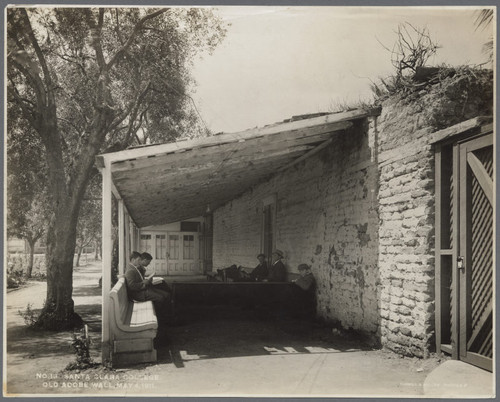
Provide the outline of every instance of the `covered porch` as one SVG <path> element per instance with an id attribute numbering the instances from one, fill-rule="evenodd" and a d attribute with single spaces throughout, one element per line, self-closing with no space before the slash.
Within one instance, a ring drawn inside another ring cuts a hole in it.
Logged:
<path id="1" fill-rule="evenodd" d="M 255 186 L 307 159 L 329 146 L 336 135 L 348 135 L 356 123 L 371 115 L 371 111 L 356 110 L 347 112 L 298 117 L 285 122 L 236 133 L 220 134 L 209 137 L 148 146 L 98 156 L 96 162 L 101 172 L 103 181 L 103 239 L 103 293 L 102 360 L 108 362 L 110 355 L 109 314 L 109 292 L 112 282 L 113 226 L 113 215 L 117 215 L 118 261 L 118 273 L 123 274 L 126 268 L 129 254 L 132 250 L 142 251 L 148 240 L 143 233 L 158 233 L 159 228 L 178 224 L 176 233 L 183 234 L 182 225 L 190 227 L 187 241 L 197 240 L 192 247 L 200 263 L 192 269 L 181 269 L 177 273 L 189 275 L 199 275 L 212 270 L 211 257 L 211 213 Z M 168 260 L 173 243 L 157 237 L 151 244 L 157 247 L 158 241 L 165 250 Z M 261 250 L 251 250 L 251 254 L 257 251 L 268 253 L 272 238 L 270 243 L 261 243 Z M 167 275 L 176 274 L 169 266 L 164 269 L 158 264 L 161 274 Z M 113 197 L 116 201 L 117 211 L 113 211 Z"/>

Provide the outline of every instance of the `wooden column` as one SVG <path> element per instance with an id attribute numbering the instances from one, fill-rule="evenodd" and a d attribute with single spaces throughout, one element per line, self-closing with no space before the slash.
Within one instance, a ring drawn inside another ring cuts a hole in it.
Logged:
<path id="1" fill-rule="evenodd" d="M 112 182 L 110 165 L 108 161 L 104 158 L 104 166 L 101 170 L 102 180 L 102 350 L 102 364 L 105 365 L 110 359 L 110 353 L 111 349 L 110 344 L 109 317 L 109 292 L 111 288 L 112 243 Z"/>
<path id="2" fill-rule="evenodd" d="M 127 257 L 126 259 L 125 240 L 126 235 L 125 233 L 126 229 L 125 222 L 125 213 L 123 200 L 119 198 L 118 203 L 118 233 L 119 251 L 118 255 L 119 255 L 118 267 L 119 275 L 123 275 L 125 272 L 126 263 Z"/>
<path id="3" fill-rule="evenodd" d="M 125 241 L 125 266 L 128 266 L 127 265 L 131 251 L 130 244 L 130 237 L 131 219 L 127 211 L 125 214 L 125 237 L 124 235 Z"/>
<path id="4" fill-rule="evenodd" d="M 139 229 L 134 223 L 134 237 L 133 246 L 133 250 L 138 251 L 139 249 L 140 242 L 139 239 Z"/>
<path id="5" fill-rule="evenodd" d="M 442 333 L 442 315 L 444 314 L 441 301 L 442 293 L 441 286 L 442 288 L 442 269 L 441 258 L 442 238 L 441 240 L 442 199 L 441 195 L 443 183 L 442 182 L 442 159 L 441 146 L 437 145 L 435 152 L 435 325 L 436 347 L 436 351 L 438 355 L 441 353 L 441 345 L 442 341 L 441 337 Z"/>

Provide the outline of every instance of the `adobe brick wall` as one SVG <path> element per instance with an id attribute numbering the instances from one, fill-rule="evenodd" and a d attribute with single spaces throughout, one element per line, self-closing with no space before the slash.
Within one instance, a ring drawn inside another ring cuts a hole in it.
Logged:
<path id="1" fill-rule="evenodd" d="M 403 355 L 425 357 L 434 349 L 434 152 L 429 142 L 433 132 L 477 116 L 493 114 L 492 72 L 466 71 L 441 77 L 436 83 L 415 91 L 395 95 L 383 102 L 380 117 L 369 119 L 349 133 L 337 136 L 331 146 L 316 155 L 261 184 L 214 213 L 214 267 L 218 268 L 234 264 L 253 267 L 256 263 L 256 255 L 260 250 L 263 199 L 271 194 L 277 195 L 277 247 L 285 251 L 287 267 L 290 272 L 296 272 L 298 263 L 310 263 L 318 284 L 318 315 L 327 321 L 368 334 L 385 346 Z"/>
<path id="2" fill-rule="evenodd" d="M 297 265 L 304 262 L 310 264 L 318 283 L 318 315 L 324 319 L 375 336 L 379 328 L 378 295 L 378 246 L 377 169 L 374 150 L 374 130 L 368 130 L 368 122 L 364 121 L 348 133 L 338 135 L 330 146 L 318 154 L 274 177 L 269 181 L 258 186 L 214 212 L 214 269 L 234 264 L 253 267 L 257 264 L 256 256 L 261 246 L 262 200 L 272 194 L 276 194 L 277 203 L 276 222 L 276 246 L 285 252 L 286 264 L 289 272 L 297 272 Z"/>
<path id="3" fill-rule="evenodd" d="M 425 141 L 433 130 L 429 127 L 422 127 L 423 120 L 411 110 L 404 110 L 398 102 L 393 104 L 385 103 L 378 121 L 380 149 L 385 149 L 379 155 L 380 180 L 379 201 L 380 224 L 379 231 L 380 246 L 379 263 L 381 290 L 380 308 L 381 326 L 381 344 L 404 355 L 424 356 L 428 355 L 434 326 L 434 187 L 433 151 Z M 403 144 L 397 140 L 406 139 Z"/>
<path id="4" fill-rule="evenodd" d="M 377 120 L 379 152 L 378 159 L 380 179 L 379 202 L 380 226 L 379 230 L 380 252 L 379 256 L 380 292 L 381 341 L 384 346 L 404 355 L 426 357 L 434 348 L 434 271 L 435 267 L 434 248 L 434 151 L 429 141 L 433 132 L 479 115 L 492 114 L 492 74 L 486 71 L 469 74 L 466 70 L 464 75 L 458 74 L 445 77 L 435 84 L 414 92 L 394 96 L 383 103 L 381 114 Z"/>

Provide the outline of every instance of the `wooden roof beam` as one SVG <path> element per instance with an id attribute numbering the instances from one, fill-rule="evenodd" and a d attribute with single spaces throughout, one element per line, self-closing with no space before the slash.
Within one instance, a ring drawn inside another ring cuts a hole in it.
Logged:
<path id="1" fill-rule="evenodd" d="M 141 169 L 140 183 L 150 183 L 179 178 L 192 177 L 198 174 L 209 174 L 226 170 L 230 172 L 234 169 L 247 168 L 268 163 L 276 158 L 282 159 L 295 157 L 314 148 L 314 146 L 307 145 L 285 149 L 281 149 L 273 152 L 247 156 L 230 158 L 222 161 L 213 159 L 205 164 L 198 164 L 197 158 L 193 158 L 193 162 L 197 164 L 189 167 L 181 167 L 171 166 L 161 171 L 156 168 L 149 170 Z M 135 171 L 131 171 L 112 173 L 113 179 L 118 186 L 130 180 L 137 180 L 138 176 Z"/>
<path id="2" fill-rule="evenodd" d="M 373 111 L 358 110 L 348 111 L 349 112 L 334 113 L 318 117 L 290 122 L 277 124 L 235 133 L 230 133 L 179 142 L 180 141 L 165 144 L 121 151 L 109 154 L 105 154 L 109 159 L 110 163 L 165 154 L 182 150 L 188 150 L 220 144 L 237 142 L 254 138 L 267 136 L 287 132 L 291 132 L 304 129 L 310 130 L 316 126 L 334 125 L 343 122 L 363 118 L 373 114 Z M 333 127 L 331 131 L 339 130 Z M 98 158 L 103 155 L 99 155 Z"/>
<path id="3" fill-rule="evenodd" d="M 313 149 L 304 154 L 300 157 L 291 162 L 279 169 L 278 170 L 277 172 L 281 172 L 286 170 L 299 163 L 307 159 L 320 151 L 328 146 L 333 142 L 333 138 L 330 138 L 319 145 Z"/>
<path id="4" fill-rule="evenodd" d="M 330 137 L 334 132 L 347 129 L 351 127 L 352 123 L 347 121 L 334 124 L 335 127 L 329 126 L 314 127 L 309 130 L 304 130 L 293 132 L 285 132 L 266 137 L 261 136 L 246 141 L 230 143 L 218 144 L 196 149 L 196 160 L 213 159 L 219 154 L 232 152 L 247 155 L 258 153 L 263 153 L 269 150 L 281 149 L 287 147 L 305 145 L 316 142 L 321 142 Z M 182 153 L 160 154 L 153 156 L 146 157 L 116 162 L 112 164 L 112 168 L 113 172 L 124 171 L 147 168 L 154 166 L 162 166 L 177 163 L 185 163 L 190 161 L 186 156 L 188 150 Z"/>

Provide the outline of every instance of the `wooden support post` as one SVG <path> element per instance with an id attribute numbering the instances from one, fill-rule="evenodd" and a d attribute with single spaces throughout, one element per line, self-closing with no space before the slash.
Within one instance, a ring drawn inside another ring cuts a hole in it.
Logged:
<path id="1" fill-rule="evenodd" d="M 119 250 L 119 254 L 118 252 L 119 258 L 118 265 L 119 275 L 123 275 L 125 272 L 126 263 L 125 238 L 125 217 L 124 204 L 122 199 L 118 199 L 118 234 Z"/>
<path id="2" fill-rule="evenodd" d="M 435 158 L 435 325 L 436 351 L 438 355 L 441 353 L 442 333 L 442 314 L 443 314 L 441 301 L 442 293 L 442 277 L 441 250 L 442 246 L 441 231 L 442 194 L 442 156 L 441 147 L 440 145 L 436 147 Z"/>
<path id="3" fill-rule="evenodd" d="M 101 170 L 102 178 L 102 349 L 102 364 L 105 365 L 110 361 L 110 354 L 111 350 L 109 324 L 109 294 L 111 287 L 112 244 L 112 182 L 110 164 L 105 160 L 104 166 Z"/>
<path id="4" fill-rule="evenodd" d="M 124 235 L 125 241 L 125 259 L 126 263 L 129 259 L 129 257 L 131 252 L 130 247 L 130 232 L 131 222 L 130 224 L 131 219 L 127 212 L 125 214 L 125 237 Z"/>

